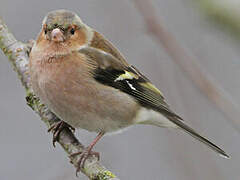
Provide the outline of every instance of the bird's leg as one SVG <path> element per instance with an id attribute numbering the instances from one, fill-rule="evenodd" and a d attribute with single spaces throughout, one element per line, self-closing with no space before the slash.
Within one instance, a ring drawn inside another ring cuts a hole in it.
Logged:
<path id="1" fill-rule="evenodd" d="M 60 122 L 57 122 L 51 125 L 51 126 L 48 130 L 48 132 L 52 131 L 53 133 L 53 141 L 52 141 L 54 148 L 55 146 L 56 141 L 60 140 L 59 139 L 59 136 L 61 132 L 64 128 L 68 128 L 73 131 L 75 131 L 75 128 L 74 128 L 68 124 L 63 121 L 58 121 Z"/>
<path id="2" fill-rule="evenodd" d="M 92 150 L 95 145 L 101 138 L 105 133 L 104 132 L 100 132 L 97 136 L 88 147 L 86 147 L 83 151 L 74 153 L 69 156 L 72 157 L 73 157 L 77 155 L 80 155 L 80 159 L 78 160 L 78 164 L 76 172 L 76 177 L 77 175 L 77 174 L 80 170 L 80 169 L 84 167 L 84 164 L 87 158 L 92 155 L 96 156 L 99 162 L 100 156 L 99 152 L 96 152 L 92 151 Z"/>

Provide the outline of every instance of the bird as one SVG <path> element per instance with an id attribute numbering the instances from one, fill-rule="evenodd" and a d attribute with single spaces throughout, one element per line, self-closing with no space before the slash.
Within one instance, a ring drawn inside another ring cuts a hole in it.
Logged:
<path id="1" fill-rule="evenodd" d="M 33 91 L 47 107 L 62 120 L 54 125 L 48 130 L 54 132 L 53 145 L 56 141 L 62 129 L 68 127 L 74 129 L 84 129 L 98 134 L 91 144 L 85 148 L 83 152 L 72 153 L 72 156 L 79 155 L 78 167 L 76 172 L 80 171 L 89 155 L 95 155 L 99 160 L 99 153 L 93 151 L 94 145 L 107 133 L 119 131 L 132 125 L 140 124 L 177 129 L 182 130 L 201 142 L 225 158 L 230 158 L 222 149 L 199 134 L 184 121 L 181 117 L 171 110 L 165 99 L 163 93 L 145 76 L 134 66 L 129 64 L 126 59 L 116 47 L 100 33 L 95 30 L 83 22 L 77 14 L 68 10 L 61 9 L 49 12 L 43 20 L 41 30 L 30 52 L 30 80 Z"/>

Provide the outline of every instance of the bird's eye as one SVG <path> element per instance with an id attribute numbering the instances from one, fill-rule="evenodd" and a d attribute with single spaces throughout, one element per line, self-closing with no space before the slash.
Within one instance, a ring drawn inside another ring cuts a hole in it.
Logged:
<path id="1" fill-rule="evenodd" d="M 75 32 L 75 29 L 73 27 L 70 31 L 70 32 L 73 36 Z"/>

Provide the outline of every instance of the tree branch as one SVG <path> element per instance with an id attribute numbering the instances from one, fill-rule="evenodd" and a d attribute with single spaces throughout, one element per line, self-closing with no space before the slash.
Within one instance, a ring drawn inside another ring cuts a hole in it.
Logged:
<path id="1" fill-rule="evenodd" d="M 155 40 L 164 47 L 168 54 L 181 69 L 185 72 L 187 76 L 191 78 L 192 82 L 209 98 L 225 115 L 229 119 L 232 126 L 240 133 L 240 123 L 238 120 L 240 116 L 240 110 L 239 112 L 240 107 L 233 101 L 230 95 L 226 93 L 220 85 L 216 83 L 216 81 L 205 71 L 202 68 L 195 58 L 188 54 L 178 43 L 172 34 L 166 30 L 162 23 L 156 15 L 155 10 L 152 4 L 151 5 L 151 0 L 133 0 L 133 1 L 143 18 L 145 22 L 147 28 L 150 33 L 155 37 L 154 40 Z"/>
<path id="2" fill-rule="evenodd" d="M 26 99 L 28 104 L 41 118 L 44 123 L 49 127 L 55 122 L 59 120 L 45 105 L 41 104 L 39 100 L 33 93 L 31 89 L 29 78 L 28 67 L 28 55 L 29 47 L 25 44 L 21 42 L 16 40 L 12 33 L 9 30 L 6 25 L 0 17 L 0 47 L 4 53 L 8 58 L 22 83 L 25 88 L 27 96 Z M 100 164 L 95 156 L 92 156 L 87 159 L 83 169 L 81 171 L 92 180 L 119 180 L 115 175 Z M 59 140 L 58 142 L 68 155 L 72 153 L 82 151 L 84 147 L 76 138 L 73 134 L 69 129 L 64 129 L 60 134 Z M 71 158 L 71 162 L 73 163 L 76 168 L 77 164 L 77 157 Z"/>

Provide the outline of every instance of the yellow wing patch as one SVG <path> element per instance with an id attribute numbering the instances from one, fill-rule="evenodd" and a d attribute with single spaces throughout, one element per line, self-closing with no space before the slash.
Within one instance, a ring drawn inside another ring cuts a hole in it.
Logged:
<path id="1" fill-rule="evenodd" d="M 126 73 L 119 75 L 121 76 L 119 76 L 114 80 L 115 82 L 118 81 L 129 79 L 138 79 L 138 76 L 137 75 L 133 73 L 128 71 L 123 71 Z"/>

